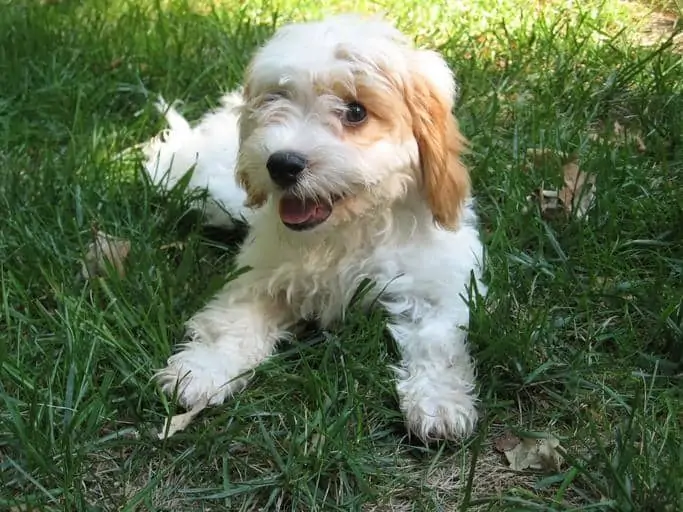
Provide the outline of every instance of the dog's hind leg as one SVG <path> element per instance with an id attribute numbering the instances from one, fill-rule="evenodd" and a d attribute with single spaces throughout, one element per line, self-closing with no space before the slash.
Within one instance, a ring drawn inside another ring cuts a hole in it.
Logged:
<path id="1" fill-rule="evenodd" d="M 169 105 L 161 98 L 157 103 L 157 108 L 164 116 L 168 127 L 159 134 L 140 145 L 144 156 L 143 167 L 152 182 L 163 188 L 173 188 L 188 172 L 192 173 L 188 183 L 188 190 L 207 190 L 207 201 L 195 203 L 195 207 L 204 211 L 206 225 L 232 227 L 234 219 L 249 220 L 254 210 L 245 206 L 247 193 L 239 187 L 235 178 L 235 167 L 239 143 L 238 128 L 239 109 L 242 103 L 239 90 L 224 96 L 220 107 L 204 115 L 193 127 L 173 105 Z"/>

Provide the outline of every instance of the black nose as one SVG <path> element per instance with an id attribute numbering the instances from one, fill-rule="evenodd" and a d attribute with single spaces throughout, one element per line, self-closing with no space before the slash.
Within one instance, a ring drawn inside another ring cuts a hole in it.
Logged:
<path id="1" fill-rule="evenodd" d="M 286 188 L 295 184 L 298 176 L 306 167 L 308 162 L 305 156 L 299 153 L 291 151 L 277 151 L 270 155 L 267 161 L 266 166 L 269 172 L 271 178 L 275 183 L 281 187 Z"/>

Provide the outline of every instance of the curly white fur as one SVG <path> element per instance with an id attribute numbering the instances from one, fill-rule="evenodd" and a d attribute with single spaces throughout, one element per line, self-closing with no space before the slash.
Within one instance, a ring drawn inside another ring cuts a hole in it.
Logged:
<path id="1" fill-rule="evenodd" d="M 238 145 L 238 110 L 243 104 L 240 90 L 224 95 L 221 99 L 221 108 L 209 113 L 193 128 L 177 110 L 174 105 L 170 105 L 161 97 L 156 104 L 157 110 L 164 114 L 168 125 L 167 129 L 143 145 L 142 150 L 145 157 L 145 170 L 154 183 L 169 188 L 173 187 L 188 171 L 192 172 L 190 189 L 209 189 L 210 193 L 207 202 L 202 205 L 207 224 L 228 227 L 233 226 L 233 217 L 241 219 L 250 217 L 251 210 L 244 207 L 246 192 L 235 185 L 234 176 Z"/>
<path id="2" fill-rule="evenodd" d="M 456 87 L 450 71 L 438 54 L 413 48 L 395 28 L 381 20 L 342 16 L 316 22 L 285 26 L 256 54 L 247 72 L 243 99 L 237 92 L 226 96 L 221 107 L 203 118 L 193 129 L 174 108 L 164 108 L 170 127 L 165 138 L 157 137 L 146 145 L 146 171 L 159 183 L 165 175 L 172 185 L 194 165 L 191 187 L 207 188 L 216 207 L 209 211 L 209 222 L 230 225 L 230 214 L 247 218 L 251 229 L 238 257 L 238 264 L 251 269 L 227 284 L 225 289 L 187 323 L 189 339 L 157 375 L 165 392 L 178 394 L 180 402 L 189 408 L 206 396 L 216 405 L 245 386 L 254 367 L 272 354 L 277 344 L 300 319 L 317 319 L 323 327 L 341 318 L 361 282 L 370 278 L 382 292 L 379 302 L 390 315 L 389 330 L 400 348 L 402 359 L 395 369 L 400 405 L 410 429 L 422 438 L 461 438 L 471 433 L 477 422 L 474 365 L 465 340 L 469 321 L 468 290 L 473 279 L 480 295 L 487 291 L 480 280 L 483 254 L 465 172 L 456 155 L 457 124 L 450 114 Z M 297 231 L 284 223 L 283 202 L 286 195 L 332 205 L 330 216 L 312 229 Z M 291 191 L 276 185 L 266 168 L 269 156 L 280 150 L 293 150 L 307 157 L 308 165 Z M 360 126 L 349 126 L 343 118 L 350 101 L 364 101 L 369 116 Z M 243 188 L 236 187 L 236 173 Z"/>

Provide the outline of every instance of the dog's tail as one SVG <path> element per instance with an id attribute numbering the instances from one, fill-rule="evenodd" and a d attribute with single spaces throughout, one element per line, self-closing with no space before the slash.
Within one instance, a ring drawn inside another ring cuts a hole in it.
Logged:
<path id="1" fill-rule="evenodd" d="M 186 165 L 190 162 L 185 162 L 182 154 L 176 161 L 176 153 L 182 148 L 183 142 L 189 138 L 192 132 L 192 128 L 189 123 L 178 111 L 174 105 L 169 105 L 161 95 L 154 104 L 158 112 L 163 115 L 168 126 L 155 136 L 140 146 L 142 150 L 145 160 L 143 165 L 152 182 L 167 188 L 172 188 L 185 174 L 193 164 Z"/>
<path id="2" fill-rule="evenodd" d="M 164 116 L 168 127 L 141 146 L 144 157 L 144 168 L 153 183 L 168 189 L 174 187 L 188 172 L 192 172 L 188 185 L 188 190 L 207 189 L 208 200 L 203 204 L 194 204 L 198 208 L 202 207 L 208 225 L 232 226 L 234 218 L 248 219 L 252 211 L 244 206 L 247 194 L 238 187 L 234 176 L 238 147 L 238 109 L 243 103 L 240 90 L 225 95 L 221 100 L 221 107 L 203 116 L 194 128 L 176 108 L 176 102 L 168 104 L 161 96 L 154 106 Z"/>

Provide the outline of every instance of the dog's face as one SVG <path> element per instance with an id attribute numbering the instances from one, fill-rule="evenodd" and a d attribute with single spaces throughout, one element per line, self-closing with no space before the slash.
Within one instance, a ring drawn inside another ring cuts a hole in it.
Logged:
<path id="1" fill-rule="evenodd" d="M 240 152 L 237 167 L 237 179 L 246 190 L 251 206 L 258 206 L 271 198 L 277 205 L 281 221 L 290 229 L 300 231 L 354 221 L 379 206 L 391 205 L 417 190 L 431 209 L 435 221 L 445 227 L 455 227 L 463 201 L 469 193 L 469 176 L 459 157 L 464 142 L 451 111 L 455 89 L 452 73 L 438 54 L 414 49 L 396 29 L 384 22 L 343 15 L 319 22 L 290 25 L 283 28 L 257 53 L 248 68 L 245 83 L 245 103 L 240 122 Z"/>

